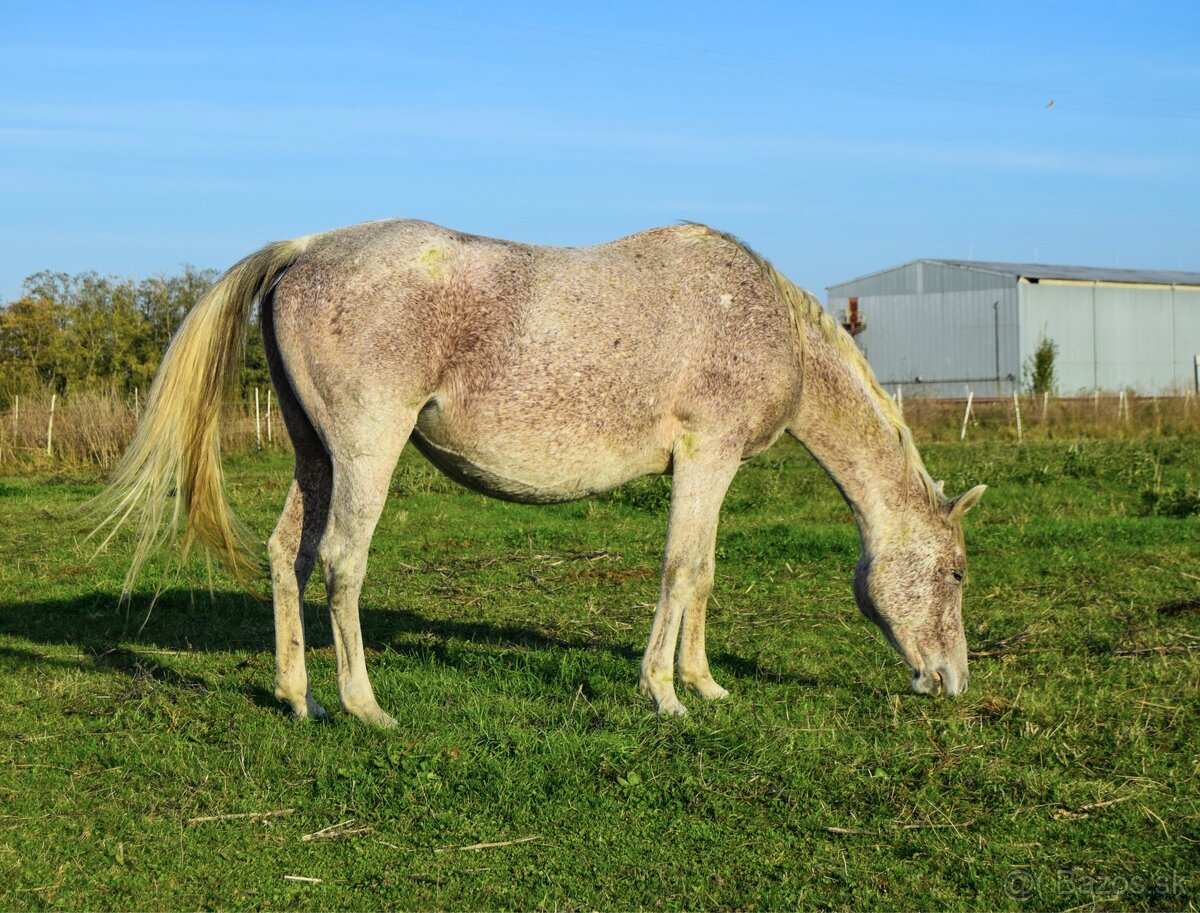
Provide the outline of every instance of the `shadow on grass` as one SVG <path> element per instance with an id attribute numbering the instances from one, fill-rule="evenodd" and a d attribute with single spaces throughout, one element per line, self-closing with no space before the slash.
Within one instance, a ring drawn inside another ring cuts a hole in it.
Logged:
<path id="1" fill-rule="evenodd" d="M 82 654 L 78 659 L 50 656 L 22 648 L 0 647 L 0 664 L 23 666 L 48 665 L 119 672 L 136 679 L 150 679 L 177 687 L 206 690 L 212 686 L 202 676 L 180 673 L 169 665 L 172 654 L 248 652 L 253 655 L 242 662 L 257 666 L 257 654 L 274 651 L 272 607 L 241 592 L 174 589 L 163 592 L 147 615 L 151 597 L 145 593 L 134 598 L 127 612 L 119 608 L 115 594 L 95 593 L 68 599 L 0 603 L 0 633 L 34 643 L 77 647 Z M 565 654 L 574 651 L 600 651 L 636 667 L 642 653 L 627 644 L 609 642 L 596 637 L 569 639 L 530 627 L 485 621 L 432 619 L 404 610 L 365 608 L 361 614 L 366 647 L 410 656 L 429 657 L 446 668 L 465 669 L 473 662 L 466 651 L 456 648 L 464 644 L 490 646 L 497 655 L 513 652 L 547 651 Z M 812 677 L 776 672 L 762 666 L 757 660 L 725 652 L 712 655 L 714 669 L 734 678 L 784 681 L 814 688 L 820 683 Z M 331 634 L 325 605 L 308 603 L 305 615 L 305 635 L 307 647 L 318 650 L 331 646 Z M 280 704 L 266 687 L 249 686 L 247 696 L 261 706 L 275 708 Z"/>

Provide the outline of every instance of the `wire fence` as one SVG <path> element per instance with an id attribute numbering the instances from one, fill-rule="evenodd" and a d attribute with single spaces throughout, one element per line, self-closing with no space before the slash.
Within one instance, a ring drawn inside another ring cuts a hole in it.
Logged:
<path id="1" fill-rule="evenodd" d="M 116 465 L 132 437 L 145 402 L 139 390 L 128 396 L 90 391 L 66 397 L 41 392 L 14 396 L 7 410 L 0 412 L 0 471 L 17 471 L 73 464 L 110 468 Z M 256 449 L 290 450 L 290 444 L 272 391 L 255 388 L 246 399 L 227 403 L 222 414 L 221 441 L 224 452 L 238 453 Z"/>
<path id="2" fill-rule="evenodd" d="M 1020 443 L 1027 440 L 1200 435 L 1200 401 L 1192 391 L 1173 396 L 1136 396 L 1124 391 L 1114 393 L 1098 392 L 1088 396 L 1059 397 L 1052 394 L 997 397 L 976 397 L 969 389 L 963 397 L 951 399 L 915 398 L 904 400 L 902 390 L 895 396 L 918 441 L 950 441 L 999 440 Z"/>
<path id="3" fill-rule="evenodd" d="M 918 442 L 998 440 L 1020 443 L 1029 440 L 1200 435 L 1200 401 L 1194 393 L 1164 397 L 1134 396 L 1123 391 L 1073 397 L 1042 396 L 976 397 L 970 392 L 958 399 L 904 398 L 902 389 L 894 395 Z M 106 469 L 116 465 L 134 431 L 144 403 L 140 390 L 129 396 L 90 391 L 63 398 L 49 392 L 15 396 L 6 411 L 0 412 L 0 473 L 68 465 L 88 465 Z M 221 440 L 224 452 L 241 453 L 254 450 L 290 451 L 290 444 L 271 388 L 255 388 L 243 399 L 226 404 L 222 417 Z"/>

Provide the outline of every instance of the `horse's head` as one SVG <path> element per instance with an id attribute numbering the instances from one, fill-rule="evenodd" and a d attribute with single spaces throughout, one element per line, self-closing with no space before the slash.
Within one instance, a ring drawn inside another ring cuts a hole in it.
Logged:
<path id="1" fill-rule="evenodd" d="M 966 558 L 961 527 L 962 516 L 979 501 L 987 486 L 979 485 L 954 500 L 942 499 L 939 488 L 937 511 L 924 512 L 916 519 L 910 514 L 891 528 L 874 530 L 863 551 L 855 574 L 854 591 L 860 610 L 880 627 L 887 639 L 913 670 L 912 689 L 920 693 L 956 695 L 965 692 L 968 684 L 967 651 L 962 619 L 962 589 L 966 573 Z"/>

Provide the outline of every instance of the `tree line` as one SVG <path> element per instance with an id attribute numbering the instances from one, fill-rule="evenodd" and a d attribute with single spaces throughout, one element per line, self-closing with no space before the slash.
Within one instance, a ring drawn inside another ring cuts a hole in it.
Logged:
<path id="1" fill-rule="evenodd" d="M 216 280 L 217 271 L 184 266 L 179 273 L 141 279 L 119 278 L 87 272 L 74 275 L 49 271 L 38 272 L 24 281 L 20 298 L 0 306 L 0 409 L 8 407 L 14 396 L 43 390 L 67 397 L 85 391 L 101 391 L 132 396 L 137 389 L 145 396 L 169 342 L 181 322 Z M 245 388 L 269 383 L 256 310 L 248 342 L 242 382 Z"/>

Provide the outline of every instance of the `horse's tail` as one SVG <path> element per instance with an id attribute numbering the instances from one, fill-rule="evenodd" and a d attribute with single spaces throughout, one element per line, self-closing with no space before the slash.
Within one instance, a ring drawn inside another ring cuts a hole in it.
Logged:
<path id="1" fill-rule="evenodd" d="M 224 495 L 219 443 L 219 420 L 225 395 L 231 390 L 241 367 L 250 314 L 255 301 L 262 300 L 285 270 L 292 266 L 307 247 L 310 237 L 270 244 L 231 267 L 192 310 L 172 340 L 153 383 L 144 414 L 108 488 L 96 500 L 103 518 L 95 532 L 111 527 L 104 543 L 131 517 L 136 525 L 136 544 L 122 594 L 127 597 L 142 566 L 151 554 L 178 539 L 182 520 L 182 558 L 197 541 L 208 548 L 249 589 L 263 576 L 261 546 L 233 515 Z"/>

